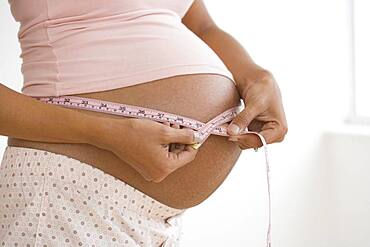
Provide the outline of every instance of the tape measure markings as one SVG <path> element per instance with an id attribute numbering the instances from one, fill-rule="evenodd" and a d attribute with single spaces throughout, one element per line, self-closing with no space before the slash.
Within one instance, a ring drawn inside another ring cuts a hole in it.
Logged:
<path id="1" fill-rule="evenodd" d="M 177 114 L 170 113 L 144 107 L 101 100 L 74 96 L 54 96 L 50 97 L 30 96 L 45 103 L 59 105 L 70 108 L 84 109 L 116 115 L 137 118 L 150 119 L 159 122 L 168 122 L 177 124 L 181 126 L 190 128 L 194 130 L 199 142 L 191 146 L 197 149 L 202 145 L 211 134 L 223 136 L 229 136 L 227 133 L 227 128 L 220 125 L 230 122 L 241 111 L 240 104 L 227 110 L 216 116 L 206 123 Z M 239 133 L 240 135 L 248 133 L 257 135 L 261 141 L 263 145 L 265 156 L 267 178 L 269 211 L 269 222 L 266 241 L 267 247 L 271 247 L 271 209 L 270 182 L 269 174 L 270 170 L 267 147 L 267 143 L 262 135 L 256 132 L 250 131 L 247 128 Z"/>

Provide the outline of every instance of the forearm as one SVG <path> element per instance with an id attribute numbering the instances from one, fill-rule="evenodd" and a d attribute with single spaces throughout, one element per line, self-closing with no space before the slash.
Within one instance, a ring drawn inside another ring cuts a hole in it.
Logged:
<path id="1" fill-rule="evenodd" d="M 101 136 L 104 126 L 110 127 L 104 122 L 104 118 L 95 118 L 92 116 L 58 106 L 44 103 L 25 95 L 12 90 L 0 83 L 0 135 L 35 141 L 58 143 L 81 143 L 96 144 L 97 141 L 95 137 Z"/>
<path id="2" fill-rule="evenodd" d="M 204 30 L 201 34 L 197 35 L 220 57 L 223 62 L 233 75 L 234 78 L 237 84 L 241 81 L 245 81 L 248 77 L 252 78 L 255 71 L 260 71 L 264 69 L 256 64 L 248 53 L 243 47 L 236 39 L 226 32 L 216 26 Z"/>

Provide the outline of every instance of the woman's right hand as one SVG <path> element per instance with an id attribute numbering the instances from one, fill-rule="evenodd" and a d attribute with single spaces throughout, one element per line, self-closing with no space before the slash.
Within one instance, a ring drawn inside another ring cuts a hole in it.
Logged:
<path id="1" fill-rule="evenodd" d="M 177 129 L 148 119 L 144 119 L 98 116 L 94 114 L 82 114 L 77 111 L 72 111 L 63 107 L 44 103 L 25 95 L 12 90 L 0 83 L 0 135 L 39 142 L 68 143 L 80 143 L 89 144 L 112 152 L 121 159 L 127 162 L 143 176 L 148 181 L 160 182 L 172 172 L 195 159 L 197 151 L 188 145 L 184 145 L 184 149 L 173 152 L 169 149 L 170 143 L 178 143 L 189 144 L 193 143 L 193 129 Z M 41 118 L 43 125 L 39 124 Z"/>
<path id="2" fill-rule="evenodd" d="M 114 129 L 106 133 L 104 148 L 112 152 L 118 157 L 132 166 L 138 172 L 143 176 L 145 180 L 159 183 L 171 173 L 177 169 L 194 160 L 198 150 L 194 149 L 189 145 L 180 145 L 183 144 L 191 144 L 195 143 L 194 138 L 194 131 L 189 128 L 172 127 L 168 124 L 163 124 L 149 119 L 127 118 L 122 120 L 118 119 L 110 119 L 110 127 Z M 170 144 L 178 143 L 177 148 L 170 150 Z"/>

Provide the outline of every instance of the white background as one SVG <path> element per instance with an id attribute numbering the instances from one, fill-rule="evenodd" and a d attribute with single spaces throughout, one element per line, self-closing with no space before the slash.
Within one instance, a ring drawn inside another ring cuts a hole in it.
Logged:
<path id="1" fill-rule="evenodd" d="M 285 110 L 288 121 L 289 131 L 283 143 L 269 145 L 269 154 L 271 166 L 272 218 L 272 233 L 273 247 L 347 247 L 370 246 L 368 235 L 370 231 L 370 151 L 370 126 L 348 125 L 345 121 L 350 110 L 351 92 L 352 87 L 350 30 L 347 0 L 259 0 L 229 1 L 205 1 L 209 11 L 218 25 L 237 39 L 246 49 L 257 63 L 273 73 L 281 88 Z M 187 211 L 184 220 L 183 247 L 222 247 L 226 246 L 239 247 L 251 247 L 264 246 L 268 220 L 267 188 L 264 155 L 262 149 L 257 154 L 249 150 L 243 152 L 238 162 L 227 179 L 215 193 L 202 204 Z M 13 20 L 6 2 L 2 1 L 0 5 L 0 82 L 19 92 L 22 84 L 20 52 L 17 37 L 18 24 Z M 0 137 L 0 150 L 6 147 L 6 137 Z M 368 87 L 363 87 L 367 99 L 370 92 Z"/>
<path id="2" fill-rule="evenodd" d="M 370 99 L 369 95 L 370 89 L 370 76 L 369 72 L 370 58 L 370 19 L 369 15 L 370 7 L 370 2 L 367 0 L 355 0 L 353 5 L 354 15 L 353 21 L 354 25 L 354 55 L 355 71 L 356 91 L 356 113 L 361 116 L 370 117 Z"/>

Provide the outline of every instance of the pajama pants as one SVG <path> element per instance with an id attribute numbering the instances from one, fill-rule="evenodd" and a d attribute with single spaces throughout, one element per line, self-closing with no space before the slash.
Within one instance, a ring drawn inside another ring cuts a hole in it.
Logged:
<path id="1" fill-rule="evenodd" d="M 21 147 L 7 146 L 0 167 L 0 246 L 39 247 L 66 246 L 90 246 L 94 247 L 115 246 L 140 247 L 179 246 L 182 229 L 182 216 L 185 210 L 173 208 L 161 203 L 122 181 L 88 164 L 64 155 L 37 149 Z"/>

